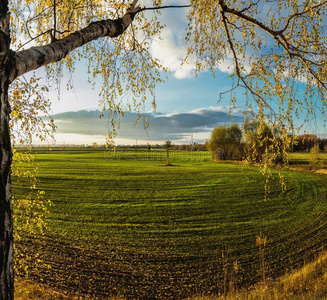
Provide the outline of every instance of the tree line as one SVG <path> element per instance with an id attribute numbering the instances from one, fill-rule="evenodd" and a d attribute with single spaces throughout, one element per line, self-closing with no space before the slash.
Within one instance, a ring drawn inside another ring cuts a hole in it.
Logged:
<path id="1" fill-rule="evenodd" d="M 323 151 L 327 152 L 327 139 L 317 137 L 315 134 L 287 135 L 282 134 L 280 130 L 270 127 L 267 123 L 254 120 L 246 120 L 241 127 L 236 123 L 230 126 L 222 125 L 214 128 L 209 139 L 206 143 L 206 147 L 211 151 L 213 160 L 246 160 L 252 162 L 266 162 L 281 163 L 287 160 L 287 152 L 308 152 L 315 148 L 319 151 Z"/>

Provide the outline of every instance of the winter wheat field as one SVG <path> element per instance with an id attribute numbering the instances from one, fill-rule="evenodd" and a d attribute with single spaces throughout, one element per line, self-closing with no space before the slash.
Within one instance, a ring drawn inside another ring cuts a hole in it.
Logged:
<path id="1" fill-rule="evenodd" d="M 201 295 L 223 293 L 229 288 L 239 289 L 270 278 L 275 278 L 310 261 L 322 250 L 327 241 L 327 175 L 321 174 L 275 169 L 271 169 L 271 177 L 262 175 L 259 168 L 237 164 L 213 163 L 209 152 L 171 152 L 172 166 L 165 166 L 165 151 L 118 151 L 92 150 L 46 151 L 38 150 L 36 154 L 36 162 L 39 171 L 38 186 L 53 203 L 47 218 L 48 225 L 45 234 L 37 237 L 25 236 L 20 243 L 28 255 L 28 278 L 45 283 L 62 291 L 68 291 L 72 294 L 103 298 L 118 294 L 126 299 L 178 299 Z M 28 185 L 14 180 L 14 196 L 22 197 L 29 192 Z"/>

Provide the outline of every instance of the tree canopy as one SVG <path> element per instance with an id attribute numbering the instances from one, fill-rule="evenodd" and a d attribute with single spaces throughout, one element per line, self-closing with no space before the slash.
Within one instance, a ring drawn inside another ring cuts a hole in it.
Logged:
<path id="1" fill-rule="evenodd" d="M 326 1 L 281 1 L 277 0 L 267 1 L 193 1 L 190 13 L 189 40 L 194 39 L 194 43 L 188 52 L 196 54 L 199 59 L 198 71 L 209 68 L 212 72 L 224 62 L 229 60 L 233 61 L 233 66 L 230 71 L 235 78 L 235 83 L 229 92 L 233 92 L 238 88 L 244 89 L 244 93 L 248 100 L 248 109 L 255 115 L 259 116 L 261 120 L 265 117 L 277 126 L 293 129 L 293 118 L 304 112 L 308 120 L 318 112 L 325 116 L 326 112 L 326 35 L 323 24 L 326 20 Z"/>
<path id="2" fill-rule="evenodd" d="M 245 93 L 249 112 L 267 119 L 277 126 L 293 130 L 295 116 L 308 119 L 314 118 L 319 113 L 325 116 L 326 104 L 326 74 L 325 70 L 326 42 L 323 24 L 326 12 L 326 1 L 283 1 L 279 0 L 267 1 L 221 1 L 195 1 L 175 2 L 180 6 L 189 6 L 186 39 L 189 48 L 185 63 L 191 57 L 196 59 L 196 72 L 210 71 L 214 74 L 218 70 L 228 65 L 228 71 L 234 79 L 234 84 L 226 95 L 231 98 L 231 105 L 235 105 L 237 89 Z M 12 78 L 45 64 L 49 84 L 59 82 L 63 75 L 64 70 L 74 71 L 79 60 L 85 60 L 88 65 L 89 80 L 93 84 L 97 78 L 101 78 L 102 82 L 99 100 L 102 109 L 120 113 L 126 110 L 141 110 L 145 100 L 151 101 L 155 109 L 155 85 L 163 79 L 162 72 L 166 70 L 155 57 L 150 56 L 149 48 L 154 39 L 158 38 L 163 27 L 159 20 L 160 11 L 164 8 L 162 1 L 100 1 L 82 0 L 62 1 L 58 0 L 40 1 L 27 1 L 14 1 L 10 2 L 12 41 L 12 49 L 16 51 L 17 69 L 13 72 Z M 103 20 L 124 20 L 125 28 L 111 32 L 107 31 L 110 22 L 106 24 Z M 87 37 L 75 39 L 88 32 Z M 35 50 L 30 46 L 40 46 Z M 103 35 L 105 39 L 97 39 Z"/>

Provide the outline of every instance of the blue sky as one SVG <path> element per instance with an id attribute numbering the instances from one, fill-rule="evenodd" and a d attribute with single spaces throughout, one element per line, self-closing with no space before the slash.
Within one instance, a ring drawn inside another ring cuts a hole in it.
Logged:
<path id="1" fill-rule="evenodd" d="M 159 84 L 156 89 L 157 115 L 151 114 L 151 100 L 144 110 L 149 119 L 150 130 L 146 131 L 140 126 L 133 126 L 138 115 L 132 113 L 126 118 L 121 119 L 121 127 L 115 140 L 117 144 L 134 144 L 137 138 L 139 143 L 161 143 L 169 138 L 175 143 L 187 143 L 191 135 L 201 143 L 209 138 L 212 127 L 223 124 L 228 124 L 235 121 L 242 122 L 241 114 L 244 109 L 245 98 L 239 90 L 237 94 L 237 109 L 233 111 L 231 120 L 228 116 L 231 94 L 225 94 L 223 99 L 218 103 L 220 93 L 228 91 L 233 84 L 230 74 L 233 62 L 229 61 L 220 66 L 215 73 L 215 78 L 208 72 L 201 73 L 198 77 L 194 77 L 195 65 L 195 59 L 191 57 L 188 64 L 180 65 L 186 53 L 188 47 L 185 45 L 186 9 L 171 9 L 162 11 L 161 21 L 167 25 L 162 34 L 162 40 L 153 42 L 150 49 L 152 54 L 161 60 L 162 64 L 171 70 L 165 83 Z M 50 91 L 50 97 L 53 103 L 52 108 L 55 121 L 58 128 L 55 136 L 57 144 L 81 144 L 104 143 L 108 129 L 108 122 L 106 118 L 100 120 L 98 116 L 100 114 L 98 104 L 99 99 L 97 85 L 93 91 L 87 81 L 85 68 L 82 61 L 77 67 L 76 72 L 73 76 L 75 87 L 73 91 L 61 90 L 60 101 L 57 100 L 57 91 Z M 313 124 L 304 128 L 308 132 L 326 133 L 319 119 L 317 124 Z M 173 1 L 166 1 L 165 5 L 173 4 Z M 74 112 L 69 114 L 62 114 L 66 112 Z M 62 84 L 65 86 L 65 77 Z M 298 125 L 302 124 L 298 120 Z"/>

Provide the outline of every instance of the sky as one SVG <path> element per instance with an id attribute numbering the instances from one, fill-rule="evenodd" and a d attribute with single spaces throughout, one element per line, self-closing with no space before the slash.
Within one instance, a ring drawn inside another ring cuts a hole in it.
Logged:
<path id="1" fill-rule="evenodd" d="M 156 91 L 157 108 L 156 113 L 152 112 L 150 103 L 145 107 L 144 114 L 148 119 L 149 127 L 146 131 L 141 124 L 134 125 L 138 115 L 132 112 L 126 113 L 124 118 L 120 118 L 121 126 L 115 139 L 115 144 L 161 144 L 166 140 L 170 140 L 176 144 L 184 144 L 189 142 L 192 138 L 201 143 L 209 139 L 212 129 L 219 125 L 227 125 L 233 122 L 243 123 L 242 112 L 244 111 L 245 97 L 239 92 L 237 96 L 237 106 L 229 118 L 231 96 L 227 93 L 220 102 L 219 94 L 229 90 L 233 84 L 230 74 L 233 65 L 232 61 L 227 62 L 216 70 L 214 79 L 211 73 L 207 72 L 202 73 L 195 77 L 195 59 L 190 58 L 189 63 L 182 65 L 182 60 L 186 53 L 185 34 L 187 9 L 171 9 L 162 11 L 161 20 L 166 26 L 161 35 L 162 40 L 153 40 L 150 50 L 153 56 L 159 58 L 162 64 L 171 70 L 165 82 L 158 85 Z M 58 101 L 57 91 L 51 90 L 49 96 L 52 101 L 52 111 L 57 129 L 55 140 L 49 142 L 59 144 L 91 144 L 95 142 L 101 145 L 105 142 L 109 127 L 109 122 L 107 117 L 99 119 L 100 109 L 98 105 L 99 97 L 97 87 L 93 90 L 87 80 L 85 69 L 86 62 L 81 61 L 77 66 L 77 70 L 73 75 L 74 89 L 70 91 L 62 90 Z M 319 129 L 321 135 L 326 132 Z M 40 143 L 35 138 L 34 143 Z M 168 5 L 173 1 L 166 1 Z"/>

